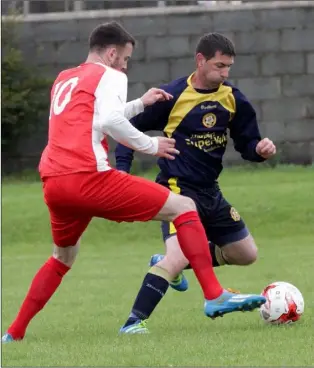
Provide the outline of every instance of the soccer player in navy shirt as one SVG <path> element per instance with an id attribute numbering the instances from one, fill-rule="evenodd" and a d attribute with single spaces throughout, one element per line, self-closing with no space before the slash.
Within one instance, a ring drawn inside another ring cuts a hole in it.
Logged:
<path id="1" fill-rule="evenodd" d="M 261 139 L 254 108 L 241 91 L 227 81 L 230 68 L 234 62 L 235 52 L 233 43 L 223 35 L 216 33 L 209 33 L 200 38 L 196 50 L 196 71 L 190 76 L 178 79 L 160 87 L 172 95 L 173 99 L 150 106 L 130 121 L 140 131 L 163 131 L 165 136 L 174 138 L 180 154 L 173 160 L 162 158 L 158 159 L 159 173 L 155 181 L 176 192 L 192 198 L 195 202 L 208 238 L 214 267 L 226 264 L 247 265 L 253 263 L 257 256 L 257 248 L 251 234 L 236 209 L 226 200 L 221 192 L 217 181 L 222 170 L 222 160 L 226 149 L 228 129 L 234 144 L 235 150 L 239 152 L 243 159 L 255 162 L 262 162 L 276 154 L 276 147 L 269 138 Z M 166 256 L 157 254 L 152 257 L 149 265 L 160 268 L 160 273 L 156 276 L 156 286 L 150 277 L 149 284 L 145 279 L 137 297 L 128 320 L 121 330 L 130 333 L 128 329 L 136 320 L 147 320 L 166 292 L 158 293 L 158 277 L 162 278 L 178 291 L 184 291 L 189 287 L 182 270 L 188 267 L 188 263 L 179 246 L 174 225 L 168 222 L 162 222 L 162 232 L 166 247 Z M 116 168 L 129 173 L 133 158 L 133 151 L 119 143 L 116 149 Z"/>

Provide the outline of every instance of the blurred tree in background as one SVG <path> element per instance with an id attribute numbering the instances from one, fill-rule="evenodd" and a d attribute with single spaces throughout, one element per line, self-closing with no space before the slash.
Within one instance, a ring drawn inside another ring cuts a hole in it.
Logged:
<path id="1" fill-rule="evenodd" d="M 39 123 L 43 121 L 43 114 L 47 114 L 49 99 L 49 95 L 50 81 L 40 76 L 34 68 L 26 64 L 23 59 L 22 54 L 18 46 L 18 40 L 16 34 L 16 23 L 13 18 L 2 22 L 2 64 L 1 77 L 2 81 L 1 90 L 2 96 L 1 103 L 2 113 L 1 128 L 2 132 L 1 136 L 2 156 L 4 160 L 12 156 L 18 155 L 18 147 L 20 140 L 35 131 Z"/>

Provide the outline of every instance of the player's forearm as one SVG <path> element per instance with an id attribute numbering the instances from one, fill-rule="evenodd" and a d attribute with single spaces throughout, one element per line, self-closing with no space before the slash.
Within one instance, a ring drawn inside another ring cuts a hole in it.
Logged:
<path id="1" fill-rule="evenodd" d="M 142 101 L 139 97 L 138 99 L 134 100 L 131 101 L 126 104 L 124 112 L 125 117 L 129 120 L 144 111 L 144 106 Z"/>
<path id="2" fill-rule="evenodd" d="M 141 132 L 132 125 L 124 116 L 117 112 L 112 112 L 104 121 L 101 125 L 101 129 L 104 134 L 110 135 L 113 139 L 122 144 L 134 150 L 144 153 L 154 155 L 158 152 L 158 142 L 157 138 L 153 138 Z"/>

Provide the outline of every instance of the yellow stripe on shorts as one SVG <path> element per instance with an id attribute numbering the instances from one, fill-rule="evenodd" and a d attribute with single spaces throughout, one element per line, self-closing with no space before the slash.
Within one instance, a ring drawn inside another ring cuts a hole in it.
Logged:
<path id="1" fill-rule="evenodd" d="M 181 189 L 179 188 L 177 183 L 178 179 L 176 178 L 170 178 L 168 181 L 169 188 L 172 192 L 176 194 L 180 194 L 181 193 Z M 169 224 L 169 234 L 171 234 L 171 235 L 176 233 L 176 229 L 173 223 L 171 221 Z"/>

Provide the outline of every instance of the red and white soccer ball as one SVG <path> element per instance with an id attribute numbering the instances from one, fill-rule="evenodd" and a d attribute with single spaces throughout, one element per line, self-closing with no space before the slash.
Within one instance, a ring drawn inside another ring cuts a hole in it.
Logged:
<path id="1" fill-rule="evenodd" d="M 260 316 L 266 323 L 278 325 L 283 324 L 290 324 L 295 322 L 299 320 L 302 315 L 304 311 L 304 300 L 302 295 L 300 291 L 293 285 L 289 283 L 285 282 L 274 282 L 266 287 L 261 294 L 266 297 L 267 301 L 260 308 Z"/>

